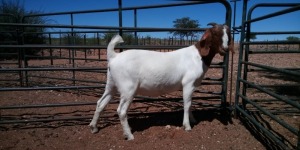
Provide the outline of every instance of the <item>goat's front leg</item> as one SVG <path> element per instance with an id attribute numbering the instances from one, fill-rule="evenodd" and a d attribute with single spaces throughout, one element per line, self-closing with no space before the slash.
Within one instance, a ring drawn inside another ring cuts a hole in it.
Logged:
<path id="1" fill-rule="evenodd" d="M 186 131 L 187 131 L 191 130 L 190 122 L 190 118 L 192 122 L 196 122 L 195 121 L 194 117 L 190 111 L 191 104 L 191 100 L 192 94 L 195 88 L 193 84 L 191 83 L 189 84 L 184 85 L 183 90 L 183 96 L 184 106 L 184 110 L 183 125 Z"/>

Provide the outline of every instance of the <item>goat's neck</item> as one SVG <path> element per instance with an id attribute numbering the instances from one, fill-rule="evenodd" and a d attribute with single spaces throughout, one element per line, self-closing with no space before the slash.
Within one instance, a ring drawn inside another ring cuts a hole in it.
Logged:
<path id="1" fill-rule="evenodd" d="M 195 47 L 196 47 L 198 51 L 200 56 L 201 56 L 203 61 L 205 65 L 209 67 L 211 64 L 212 60 L 214 57 L 216 53 L 214 52 L 212 51 L 214 50 L 210 50 L 208 55 L 206 56 L 202 56 L 200 52 L 201 48 L 200 50 L 200 43 L 199 41 L 196 45 L 195 43 Z"/>
<path id="2" fill-rule="evenodd" d="M 214 59 L 215 53 L 209 52 L 210 53 L 206 56 L 201 56 L 204 63 L 209 67 L 211 64 L 213 57 Z"/>

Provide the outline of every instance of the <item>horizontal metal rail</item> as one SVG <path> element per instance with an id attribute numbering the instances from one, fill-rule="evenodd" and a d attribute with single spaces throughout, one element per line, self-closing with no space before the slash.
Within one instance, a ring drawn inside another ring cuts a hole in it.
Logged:
<path id="1" fill-rule="evenodd" d="M 255 84 L 243 79 L 238 79 L 238 81 L 242 82 L 246 84 L 247 84 L 253 88 L 257 89 L 265 93 L 266 93 L 271 96 L 282 101 L 295 107 L 300 110 L 300 104 L 294 101 L 289 98 L 279 95 L 264 88 L 260 86 Z"/>
<path id="2" fill-rule="evenodd" d="M 167 7 L 182 6 L 191 5 L 200 4 L 217 3 L 215 2 L 222 3 L 225 7 L 229 7 L 231 6 L 227 3 L 222 1 L 216 0 L 209 0 L 211 1 L 206 1 L 188 2 L 184 2 L 169 4 L 154 5 L 146 6 L 130 7 L 126 7 L 122 8 L 123 11 L 134 10 L 145 9 L 162 8 Z M 109 9 L 104 9 L 98 10 L 100 9 L 95 10 L 91 10 L 77 11 L 64 12 L 46 13 L 34 15 L 28 15 L 24 17 L 27 17 L 43 16 L 60 15 L 79 14 L 91 13 L 100 12 L 116 12 L 120 10 L 117 8 L 107 8 Z"/>
<path id="3" fill-rule="evenodd" d="M 0 69 L 0 72 L 4 72 L 17 71 L 81 71 L 94 70 L 98 71 L 99 70 L 107 70 L 107 68 L 82 68 L 84 67 L 76 68 L 68 68 L 64 67 L 58 68 L 37 68 L 31 67 L 33 68 L 12 68 Z"/>
<path id="4" fill-rule="evenodd" d="M 12 79 L 0 79 L 0 81 L 4 81 L 15 82 L 20 81 L 20 79 L 14 79 L 16 80 Z"/>
<path id="5" fill-rule="evenodd" d="M 56 77 L 42 76 L 28 75 L 27 77 L 39 78 L 46 79 L 55 80 L 70 81 L 83 82 L 88 83 L 92 83 L 105 84 L 105 82 L 103 81 L 87 80 L 84 80 L 69 78 Z"/>
<path id="6" fill-rule="evenodd" d="M 23 91 L 40 90 L 58 90 L 71 89 L 75 90 L 80 89 L 87 89 L 94 88 L 92 89 L 99 88 L 105 88 L 105 86 L 103 85 L 99 85 L 97 86 L 61 86 L 53 87 L 55 86 L 51 87 L 10 87 L 8 88 L 0 87 L 0 92 L 3 91 Z"/>
<path id="7" fill-rule="evenodd" d="M 300 3 L 289 3 L 291 4 L 286 4 L 285 6 L 288 6 L 292 8 L 290 8 L 276 12 L 269 14 L 259 17 L 252 19 L 251 18 L 252 13 L 255 8 L 262 6 L 267 6 L 269 5 L 269 7 L 273 7 L 276 5 L 271 6 L 270 6 L 271 4 L 263 5 L 265 4 L 260 4 L 256 5 L 249 9 L 248 17 L 246 22 L 244 23 L 251 23 L 259 21 L 266 19 L 267 19 L 278 16 L 289 13 L 300 10 Z M 284 6 L 284 4 L 280 5 L 278 5 L 276 6 L 284 7 Z"/>
<path id="8" fill-rule="evenodd" d="M 0 53 L 2 55 L 18 55 L 18 53 Z"/>
<path id="9" fill-rule="evenodd" d="M 279 84 L 267 85 L 263 84 L 265 85 L 259 84 L 258 83 L 259 86 L 264 87 L 270 88 L 277 87 L 300 87 L 300 84 Z"/>
<path id="10" fill-rule="evenodd" d="M 3 91 L 23 91 L 40 90 L 56 90 L 71 89 L 75 90 L 80 89 L 88 89 L 101 88 L 105 88 L 105 85 L 92 85 L 88 86 L 51 86 L 45 87 L 41 86 L 29 87 L 0 87 L 0 92 Z M 216 81 L 214 82 L 203 82 L 200 84 L 205 85 L 223 85 L 223 82 L 220 82 Z M 74 81 L 76 81 L 75 79 Z"/>
<path id="11" fill-rule="evenodd" d="M 0 64 L 13 65 L 17 65 L 19 63 L 15 62 L 16 63 L 8 62 L 1 62 L 0 60 Z"/>
<path id="12" fill-rule="evenodd" d="M 266 54 L 275 53 L 273 54 L 282 53 L 300 53 L 300 50 L 263 50 L 265 51 L 259 50 L 251 50 L 250 49 L 249 54 Z"/>
<path id="13" fill-rule="evenodd" d="M 18 109 L 33 108 L 41 108 L 54 107 L 58 107 L 73 106 L 77 106 L 92 105 L 96 105 L 96 102 L 78 102 L 76 103 L 64 103 L 48 104 L 41 104 L 25 105 L 20 105 L 4 106 L 0 106 L 0 109 Z"/>
<path id="14" fill-rule="evenodd" d="M 285 122 L 281 119 L 277 117 L 271 113 L 267 110 L 258 105 L 254 102 L 246 97 L 239 93 L 237 93 L 238 96 L 242 98 L 248 103 L 249 103 L 255 107 L 266 115 L 268 116 L 277 122 L 284 127 L 290 131 L 294 134 L 297 135 L 299 131 L 299 130 L 296 129 Z M 298 111 L 299 113 L 300 111 L 300 110 Z"/>
<path id="15" fill-rule="evenodd" d="M 17 124 L 22 123 L 26 123 L 41 122 L 46 122 L 61 121 L 76 120 L 82 120 L 91 119 L 91 116 L 84 117 L 80 116 L 81 117 L 70 117 L 56 118 L 40 119 L 32 119 L 16 120 L 2 120 L 1 119 L 0 124 L 8 124 L 19 123 Z M 104 114 L 100 116 L 104 118 L 108 117 L 112 117 L 111 115 L 107 116 Z"/>
<path id="16" fill-rule="evenodd" d="M 250 42 L 243 42 L 240 44 L 245 45 L 258 45 L 267 44 L 265 45 L 270 44 L 268 45 L 275 44 L 300 44 L 300 42 L 298 41 L 252 41 Z"/>
<path id="17" fill-rule="evenodd" d="M 283 34 L 290 34 L 288 35 L 295 34 L 300 34 L 300 31 L 274 31 L 260 32 L 253 32 L 253 31 L 249 34 L 260 35 L 272 35 L 276 34 L 274 35 Z"/>
<path id="18" fill-rule="evenodd" d="M 28 77 L 39 78 L 51 79 L 56 80 L 60 80 L 75 81 L 81 82 L 94 83 L 98 83 L 105 84 L 105 82 L 103 81 L 86 80 L 83 80 L 68 78 L 55 77 L 45 76 L 29 75 L 28 76 Z M 219 85 L 223 83 L 219 81 L 222 81 L 223 79 L 221 78 L 204 78 L 203 81 L 210 81 L 212 82 L 201 82 L 205 84 L 206 83 L 208 83 L 205 85 L 208 85 L 212 84 Z M 2 79 L 1 81 L 3 81 Z M 13 81 L 15 81 L 14 79 Z M 16 81 L 18 81 L 17 79 Z"/>
<path id="19" fill-rule="evenodd" d="M 250 72 L 253 71 L 251 72 L 256 71 L 269 71 L 265 69 L 258 69 L 250 68 L 252 69 L 247 69 L 248 72 Z M 300 68 L 277 68 L 279 69 L 286 70 L 299 71 L 300 71 Z"/>
<path id="20" fill-rule="evenodd" d="M 273 102 L 278 101 L 276 102 L 281 102 L 281 100 L 275 99 L 252 99 L 253 102 Z M 290 99 L 293 101 L 299 101 L 300 100 L 300 96 L 299 98 Z"/>
<path id="21" fill-rule="evenodd" d="M 74 45 L 0 45 L 0 48 L 38 48 L 49 49 L 47 48 L 58 49 L 60 48 L 65 49 L 106 49 L 107 47 L 107 45 L 96 45 L 92 46 Z M 185 47 L 187 47 L 187 46 L 169 45 L 157 46 L 153 46 L 131 45 L 127 45 L 125 46 L 116 46 L 115 49 L 177 49 Z M 191 45 L 187 45 L 189 46 Z"/>
<path id="22" fill-rule="evenodd" d="M 57 68 L 51 67 L 53 68 L 41 68 L 32 67 L 28 68 L 2 68 L 0 69 L 0 73 L 4 73 L 13 72 L 17 73 L 19 71 L 80 71 L 87 72 L 91 71 L 101 73 L 106 73 L 107 68 L 81 68 L 83 67 L 77 68 L 67 68 L 65 67 L 61 68 Z M 217 64 L 213 64 L 209 67 L 212 68 L 222 68 L 225 66 L 221 65 L 220 67 L 220 65 L 216 63 Z"/>
<path id="23" fill-rule="evenodd" d="M 207 28 L 166 28 L 159 28 L 141 27 L 125 27 L 107 26 L 100 26 L 82 25 L 72 25 L 54 24 L 30 24 L 12 23 L 0 23 L 0 26 L 22 27 L 32 27 L 51 28 L 64 28 L 83 29 L 97 29 L 114 30 L 116 31 L 120 30 L 136 32 L 158 32 L 167 31 L 165 32 L 174 31 L 205 31 Z"/>
<path id="24" fill-rule="evenodd" d="M 247 65 L 249 65 L 261 68 L 268 70 L 273 71 L 280 73 L 282 73 L 293 76 L 300 77 L 300 72 L 288 70 L 281 69 L 274 67 L 272 67 L 268 66 L 255 63 L 243 61 L 240 62 Z"/>
<path id="25" fill-rule="evenodd" d="M 24 35 L 29 34 L 43 34 L 47 35 L 52 34 L 50 35 L 57 34 L 73 34 L 71 33 L 75 34 L 80 33 L 84 34 L 87 33 L 85 34 L 92 33 L 116 33 L 117 35 L 117 31 L 113 30 L 96 30 L 90 31 L 92 30 L 81 31 L 75 30 L 73 31 L 55 31 L 39 32 L 22 32 Z"/>
<path id="26" fill-rule="evenodd" d="M 84 58 L 74 58 L 68 57 L 52 56 L 28 56 L 28 55 L 24 57 L 27 59 L 39 59 L 39 58 L 44 60 L 48 59 L 49 60 L 51 59 L 56 60 L 60 60 L 58 59 L 63 60 L 79 60 L 94 61 L 107 61 L 107 59 L 100 59 Z"/>

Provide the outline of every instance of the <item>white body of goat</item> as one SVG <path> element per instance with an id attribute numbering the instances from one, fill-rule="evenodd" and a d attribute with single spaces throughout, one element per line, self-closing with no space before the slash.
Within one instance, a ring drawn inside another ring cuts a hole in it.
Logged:
<path id="1" fill-rule="evenodd" d="M 98 100 L 96 110 L 93 119 L 90 124 L 93 134 L 99 130 L 96 126 L 100 113 L 113 97 L 114 93 L 118 91 L 120 94 L 120 103 L 117 110 L 123 129 L 125 137 L 129 140 L 134 139 L 127 121 L 127 112 L 132 101 L 135 95 L 156 96 L 183 89 L 184 110 L 183 125 L 186 130 L 191 130 L 190 119 L 195 120 L 190 111 L 192 94 L 196 87 L 200 85 L 206 71 L 207 71 L 212 58 L 216 52 L 214 52 L 213 56 L 208 56 L 210 60 L 209 63 L 206 63 L 200 53 L 199 47 L 202 48 L 201 44 L 197 46 L 194 45 L 171 52 L 159 52 L 143 50 L 128 50 L 121 53 L 116 53 L 114 50 L 115 45 L 123 42 L 122 36 L 116 35 L 109 44 L 107 50 L 108 62 L 107 81 L 105 91 L 102 97 Z M 219 38 L 223 40 L 221 44 L 222 49 L 228 48 L 228 36 L 225 31 L 222 37 Z M 227 39 L 225 43 L 223 38 Z M 220 30 L 221 32 L 226 30 Z"/>
<path id="2" fill-rule="evenodd" d="M 128 93 L 128 89 L 132 89 L 134 94 L 149 96 L 157 96 L 185 88 L 188 86 L 198 86 L 204 74 L 208 68 L 201 60 L 198 50 L 197 50 L 194 45 L 189 47 L 170 52 L 163 53 L 159 52 L 142 50 L 129 50 L 121 53 L 117 55 L 109 61 L 109 70 L 114 83 L 122 95 L 122 92 Z"/>

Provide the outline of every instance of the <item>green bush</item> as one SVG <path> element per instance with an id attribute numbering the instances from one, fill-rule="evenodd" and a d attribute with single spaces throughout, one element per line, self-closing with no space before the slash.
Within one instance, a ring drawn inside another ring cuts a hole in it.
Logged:
<path id="1" fill-rule="evenodd" d="M 42 34 L 37 33 L 39 32 L 43 32 L 46 30 L 43 28 L 35 28 L 31 27 L 19 28 L 14 26 L 10 26 L 8 25 L 6 26 L 0 26 L 0 44 L 5 45 L 28 44 L 45 44 L 45 40 L 46 36 Z M 10 14 L 10 16 L 0 16 L 0 23 L 13 23 L 36 24 L 44 24 L 48 21 L 46 18 L 40 17 L 31 17 L 26 19 L 22 22 L 23 17 L 27 15 L 37 14 L 42 12 L 34 11 L 26 11 L 23 4 L 20 3 L 19 0 L 1 0 L 0 5 L 0 13 L 3 14 Z M 35 49 L 32 48 L 28 49 L 24 49 L 26 55 L 35 55 L 42 49 Z M 12 49 L 6 48 L 4 49 L 0 49 L 1 54 L 2 53 L 16 53 L 19 51 L 16 49 Z M 16 55 L 0 55 L 0 58 L 5 59 L 9 59 L 16 58 Z"/>

